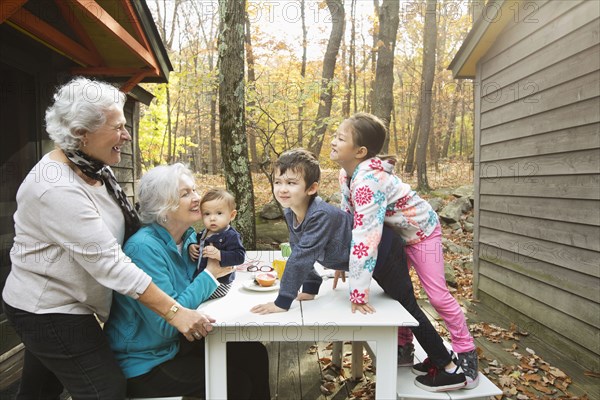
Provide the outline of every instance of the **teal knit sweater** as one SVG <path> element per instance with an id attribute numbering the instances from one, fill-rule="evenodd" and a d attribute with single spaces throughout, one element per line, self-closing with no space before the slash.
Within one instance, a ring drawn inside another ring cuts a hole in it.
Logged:
<path id="1" fill-rule="evenodd" d="M 183 254 L 179 253 L 175 242 L 167 230 L 157 224 L 151 224 L 142 228 L 128 240 L 124 247 L 124 251 L 134 263 L 152 277 L 153 283 L 185 307 L 195 309 L 214 292 L 218 283 L 206 270 L 192 280 L 196 265 L 189 257 L 187 250 L 190 243 L 196 242 L 196 234 L 192 228 L 188 229 L 183 237 Z M 126 377 L 131 378 L 145 374 L 158 365 L 173 358 L 179 350 L 179 333 L 161 317 L 137 301 L 115 292 L 109 318 L 104 328 L 112 349 Z"/>

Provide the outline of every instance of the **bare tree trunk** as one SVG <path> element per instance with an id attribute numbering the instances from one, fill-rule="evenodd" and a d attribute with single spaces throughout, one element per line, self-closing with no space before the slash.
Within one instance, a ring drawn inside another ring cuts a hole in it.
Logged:
<path id="1" fill-rule="evenodd" d="M 167 111 L 167 124 L 166 128 L 167 140 L 168 144 L 167 145 L 167 163 L 171 163 L 171 155 L 172 141 L 171 110 L 171 106 L 170 89 L 167 83 L 166 89 Z"/>
<path id="2" fill-rule="evenodd" d="M 376 70 L 377 48 L 378 39 L 380 26 L 378 18 L 380 13 L 379 10 L 379 0 L 373 0 L 374 14 L 373 14 L 376 18 L 373 23 L 373 43 L 371 51 L 371 71 L 372 79 L 370 83 L 370 90 L 368 100 L 368 109 L 365 111 L 372 111 L 373 104 L 374 100 L 375 80 Z"/>
<path id="3" fill-rule="evenodd" d="M 181 100 L 181 95 L 179 92 L 176 107 L 176 113 L 174 129 L 172 131 L 173 140 L 172 141 L 172 146 L 170 150 L 171 154 L 170 158 L 171 162 L 176 162 L 178 161 L 176 155 L 177 139 L 177 135 L 179 127 L 180 114 L 181 110 L 181 105 L 180 98 Z"/>
<path id="4" fill-rule="evenodd" d="M 245 16 L 245 36 L 247 68 L 248 85 L 248 89 L 251 93 L 255 91 L 256 80 L 254 64 L 255 66 L 251 36 L 251 29 L 250 20 L 246 11 Z M 250 164 L 252 172 L 258 172 L 259 168 L 258 167 L 259 162 L 257 153 L 256 138 L 256 133 L 253 129 L 248 132 L 248 141 L 251 158 L 251 162 Z M 254 110 L 255 104 L 254 100 L 250 100 L 247 105 L 249 125 L 250 127 L 254 122 Z"/>
<path id="5" fill-rule="evenodd" d="M 350 65 L 350 53 L 346 51 L 347 47 L 345 41 L 345 36 L 342 37 L 341 52 L 341 69 L 344 79 L 344 94 L 342 102 L 342 116 L 345 118 L 349 117 L 350 111 L 351 95 L 351 91 L 350 87 L 351 83 L 351 71 L 349 67 Z M 348 53 L 348 62 L 346 62 L 346 56 Z"/>
<path id="6" fill-rule="evenodd" d="M 414 171 L 415 167 L 415 150 L 419 135 L 421 115 L 421 95 L 419 95 L 418 110 L 415 118 L 415 122 L 413 128 L 413 132 L 407 151 L 405 165 L 405 172 L 412 175 Z"/>
<path id="7" fill-rule="evenodd" d="M 459 99 L 459 94 L 461 90 L 462 86 L 462 80 L 458 80 L 457 89 L 453 97 L 447 129 L 441 153 L 441 155 L 444 159 L 448 157 L 449 144 L 454 133 L 456 125 L 456 118 Z"/>
<path id="8" fill-rule="evenodd" d="M 367 95 L 366 72 L 367 57 L 366 42 L 364 37 L 365 36 L 361 34 L 361 36 L 363 44 L 363 62 L 362 75 L 363 97 L 363 110 L 367 110 Z"/>
<path id="9" fill-rule="evenodd" d="M 217 143 L 216 127 L 217 113 L 217 106 L 218 88 L 215 78 L 209 84 L 209 89 L 207 92 L 210 97 L 210 113 L 209 147 L 210 160 L 206 160 L 207 156 L 198 159 L 207 167 L 202 169 L 203 173 L 205 170 L 211 173 L 215 173 L 218 169 L 219 162 L 216 143 Z M 207 36 L 204 24 L 200 22 L 200 27 L 204 40 L 205 46 L 208 51 L 207 55 L 209 70 L 212 74 L 215 68 L 214 63 L 215 41 L 215 17 L 216 13 L 212 13 L 210 20 L 210 30 Z M 198 2 L 190 2 L 196 11 L 199 21 L 202 17 L 203 13 L 201 8 L 198 8 Z"/>
<path id="10" fill-rule="evenodd" d="M 357 85 L 356 81 L 357 77 L 356 70 L 356 20 L 355 16 L 356 10 L 356 0 L 353 0 L 351 7 L 351 30 L 350 47 L 351 63 L 350 61 L 351 78 L 350 80 L 353 92 L 353 108 L 355 114 L 357 111 Z"/>
<path id="11" fill-rule="evenodd" d="M 422 86 L 421 100 L 423 108 L 421 115 L 420 126 L 419 130 L 420 132 L 416 150 L 417 166 L 418 190 L 426 192 L 431 190 L 428 184 L 427 173 L 427 145 L 431 127 L 431 97 L 435 68 L 437 31 L 436 24 L 436 6 L 437 0 L 427 0 L 424 29 L 424 36 Z"/>
<path id="12" fill-rule="evenodd" d="M 465 129 L 465 118 L 466 108 L 464 92 L 462 97 L 461 95 L 461 124 L 460 128 L 459 147 L 459 155 L 462 159 L 463 153 L 463 141 Z"/>
<path id="13" fill-rule="evenodd" d="M 319 157 L 322 146 L 324 135 L 327 129 L 328 125 L 327 121 L 331 113 L 333 90 L 331 83 L 335 71 L 336 60 L 344 30 L 344 23 L 345 15 L 342 0 L 326 0 L 331 16 L 332 24 L 332 28 L 323 63 L 320 100 L 315 125 L 307 148 Z"/>
<path id="14" fill-rule="evenodd" d="M 155 0 L 157 16 L 157 27 L 167 50 L 171 52 L 174 38 L 175 30 L 175 26 L 177 18 L 178 13 L 178 9 L 181 3 L 181 0 L 169 1 L 169 6 L 167 6 L 167 0 L 162 0 L 162 9 L 159 0 Z M 170 22 L 170 30 L 167 26 L 167 9 L 173 7 L 172 19 Z"/>
<path id="15" fill-rule="evenodd" d="M 381 119 L 384 123 L 389 132 L 391 113 L 394 100 L 393 96 L 394 74 L 393 76 L 394 56 L 396 38 L 399 22 L 399 14 L 400 0 L 384 0 L 379 10 L 379 28 L 376 71 L 374 90 L 374 96 L 372 106 L 372 113 Z M 388 152 L 390 138 L 388 134 L 384 143 L 382 151 L 384 154 Z"/>
<path id="16" fill-rule="evenodd" d="M 219 104 L 221 149 L 227 189 L 233 193 L 237 202 L 238 216 L 233 223 L 242 236 L 244 245 L 248 248 L 254 248 L 256 241 L 255 216 L 252 176 L 249 168 L 248 151 L 245 128 L 244 50 L 245 0 L 219 0 L 219 11 L 220 19 L 218 40 L 219 66 Z"/>
<path id="17" fill-rule="evenodd" d="M 394 150 L 393 154 L 397 155 L 399 152 L 399 145 L 398 138 L 396 113 L 395 106 L 393 106 L 392 109 L 392 129 L 394 140 Z"/>
<path id="18" fill-rule="evenodd" d="M 430 160 L 434 163 L 436 172 L 439 172 L 439 161 L 440 147 L 437 141 L 441 141 L 441 133 L 443 124 L 443 119 L 446 114 L 444 109 L 446 104 L 443 97 L 443 85 L 439 78 L 436 84 L 435 100 L 434 104 L 435 116 L 432 123 L 431 140 L 429 147 L 430 155 Z M 441 16 L 439 22 L 437 25 L 440 32 L 436 33 L 438 39 L 436 47 L 436 52 L 438 56 L 438 60 L 434 77 L 434 83 L 435 81 L 435 77 L 440 77 L 445 67 L 443 60 L 443 57 L 445 53 L 448 20 L 445 16 Z"/>
<path id="19" fill-rule="evenodd" d="M 298 123 L 297 127 L 298 131 L 298 144 L 301 148 L 303 145 L 303 116 L 305 100 L 304 99 L 304 80 L 306 75 L 307 57 L 307 31 L 305 13 L 305 0 L 301 0 L 301 9 L 302 31 L 302 47 L 303 51 L 302 56 L 301 73 L 302 81 L 300 87 L 300 100 L 301 102 L 298 108 Z"/>
<path id="20" fill-rule="evenodd" d="M 438 138 L 440 134 L 439 131 L 442 123 L 443 113 L 443 106 L 441 98 L 441 90 L 438 86 L 434 92 L 432 103 L 432 118 L 429 145 L 429 158 L 430 162 L 434 163 L 436 172 L 439 171 L 438 160 Z"/>

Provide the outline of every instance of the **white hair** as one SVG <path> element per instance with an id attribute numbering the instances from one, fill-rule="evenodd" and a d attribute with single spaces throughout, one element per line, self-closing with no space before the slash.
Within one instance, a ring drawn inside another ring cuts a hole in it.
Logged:
<path id="1" fill-rule="evenodd" d="M 54 95 L 54 103 L 45 111 L 46 129 L 50 137 L 58 147 L 64 150 L 77 150 L 80 146 L 82 135 L 87 132 L 93 132 L 100 128 L 106 121 L 105 112 L 114 106 L 122 110 L 126 97 L 119 89 L 105 82 L 92 80 L 78 76 L 59 88 Z"/>
<path id="2" fill-rule="evenodd" d="M 160 223 L 168 212 L 177 210 L 179 206 L 179 185 L 181 176 L 188 176 L 194 181 L 193 173 L 185 166 L 181 163 L 174 163 L 176 164 L 159 166 L 153 168 L 144 174 L 140 180 L 138 189 L 139 215 L 142 224 Z"/>

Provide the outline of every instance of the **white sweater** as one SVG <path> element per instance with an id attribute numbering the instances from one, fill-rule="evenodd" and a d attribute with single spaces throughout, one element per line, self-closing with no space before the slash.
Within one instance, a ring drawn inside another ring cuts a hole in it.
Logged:
<path id="1" fill-rule="evenodd" d="M 119 207 L 107 191 L 104 185 L 95 187 L 87 184 L 64 163 L 52 160 L 47 154 L 34 166 L 21 185 L 17 194 L 17 210 L 14 216 L 16 237 L 10 253 L 12 265 L 3 293 L 3 300 L 13 307 L 33 313 L 96 314 L 103 322 L 108 317 L 112 299 L 112 290 L 134 298 L 143 293 L 151 282 L 151 278 L 134 264 L 122 251 L 121 247 L 124 235 L 124 217 Z"/>

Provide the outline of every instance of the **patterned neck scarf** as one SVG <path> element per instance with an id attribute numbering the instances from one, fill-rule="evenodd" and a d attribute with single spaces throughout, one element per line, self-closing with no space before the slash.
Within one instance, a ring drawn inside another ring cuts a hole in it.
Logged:
<path id="1" fill-rule="evenodd" d="M 123 213 L 125 221 L 125 235 L 123 243 L 140 228 L 141 224 L 137 213 L 128 200 L 124 192 L 118 183 L 110 168 L 102 162 L 92 158 L 80 150 L 64 151 L 67 158 L 80 168 L 85 175 L 93 179 L 102 181 L 106 186 L 109 193 L 115 200 Z"/>

